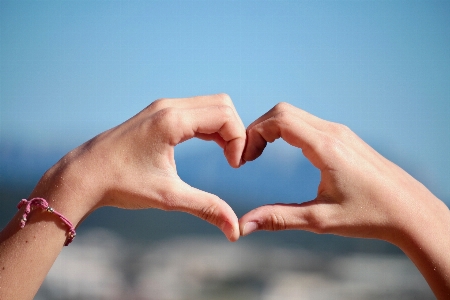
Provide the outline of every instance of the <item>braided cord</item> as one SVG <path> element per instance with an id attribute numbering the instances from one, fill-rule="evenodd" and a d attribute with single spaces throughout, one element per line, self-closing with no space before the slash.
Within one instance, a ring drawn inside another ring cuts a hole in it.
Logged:
<path id="1" fill-rule="evenodd" d="M 28 215 L 32 210 L 38 207 L 42 208 L 45 211 L 57 215 L 69 228 L 66 240 L 64 246 L 68 246 L 72 242 L 76 235 L 75 229 L 72 223 L 68 219 L 48 205 L 48 203 L 45 199 L 41 198 L 34 198 L 30 200 L 23 199 L 19 202 L 18 207 L 19 209 L 25 205 L 25 210 L 20 222 L 20 228 L 24 228 L 26 224 Z"/>

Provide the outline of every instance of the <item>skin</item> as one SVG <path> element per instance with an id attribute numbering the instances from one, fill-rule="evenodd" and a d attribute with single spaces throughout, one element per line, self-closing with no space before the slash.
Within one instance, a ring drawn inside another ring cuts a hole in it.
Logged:
<path id="1" fill-rule="evenodd" d="M 448 254 L 450 247 L 450 212 L 447 206 L 437 198 L 424 186 L 399 167 L 379 154 L 345 126 L 320 119 L 287 103 L 280 103 L 250 125 L 247 129 L 247 146 L 243 156 L 244 160 L 251 161 L 260 156 L 267 144 L 281 138 L 291 145 L 302 149 L 303 153 L 322 174 L 317 196 L 314 200 L 300 204 L 276 204 L 259 207 L 245 214 L 239 221 L 242 236 L 258 230 L 305 230 L 317 233 L 329 233 L 343 236 L 381 239 L 397 245 L 415 264 L 425 278 L 438 299 L 450 299 L 450 260 Z"/>
<path id="2" fill-rule="evenodd" d="M 277 230 L 294 229 L 356 237 L 383 239 L 397 245 L 411 258 L 428 282 L 438 299 L 448 299 L 450 295 L 450 262 L 447 253 L 450 248 L 450 213 L 447 207 L 421 184 L 400 168 L 380 155 L 344 126 L 322 120 L 286 103 L 280 103 L 245 129 L 230 99 L 226 94 L 180 99 L 162 99 L 156 101 L 128 121 L 97 136 L 69 153 L 45 173 L 28 199 L 39 197 L 47 199 L 50 205 L 77 226 L 94 210 L 103 206 L 114 206 L 127 209 L 153 208 L 183 211 L 197 216 L 219 227 L 230 241 L 236 241 L 240 235 L 246 235 L 257 230 Z M 174 157 L 174 146 L 193 137 L 214 141 L 222 147 L 226 158 L 231 166 L 236 168 L 260 156 L 268 143 L 280 137 L 290 144 L 301 149 L 305 155 L 321 172 L 321 180 L 316 199 L 302 204 L 277 204 L 260 207 L 247 213 L 239 220 L 229 205 L 218 197 L 187 185 L 177 175 Z M 32 211 L 24 228 L 19 227 L 23 207 L 0 234 L 0 299 L 32 299 L 61 250 L 66 239 L 67 229 L 53 215 L 40 211 Z"/>
<path id="3" fill-rule="evenodd" d="M 197 216 L 219 227 L 230 241 L 236 241 L 239 237 L 238 218 L 228 204 L 216 196 L 194 188 L 183 182 L 177 174 L 174 156 L 174 147 L 185 140 L 196 137 L 206 140 L 213 140 L 223 148 L 225 156 L 231 166 L 237 168 L 242 164 L 241 157 L 245 146 L 246 134 L 245 128 L 228 96 L 221 94 L 182 99 L 164 99 L 156 101 L 128 121 L 97 136 L 64 156 L 57 164 L 47 171 L 35 188 L 29 198 L 40 197 L 47 199 L 49 205 L 62 214 L 76 226 L 94 210 L 103 206 L 112 206 L 129 209 L 159 208 L 157 209 L 183 211 Z M 32 299 L 61 250 L 66 239 L 67 227 L 61 224 L 55 216 L 45 212 L 33 210 L 30 214 L 26 226 L 21 230 L 19 224 L 23 211 L 23 207 L 0 234 L 0 299 Z"/>

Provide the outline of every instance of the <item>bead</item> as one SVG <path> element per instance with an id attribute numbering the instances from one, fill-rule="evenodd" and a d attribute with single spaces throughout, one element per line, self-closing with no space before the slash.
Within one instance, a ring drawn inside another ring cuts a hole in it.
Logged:
<path id="1" fill-rule="evenodd" d="M 55 212 L 54 211 L 54 209 L 50 207 L 49 208 L 48 206 L 46 210 L 51 213 Z"/>

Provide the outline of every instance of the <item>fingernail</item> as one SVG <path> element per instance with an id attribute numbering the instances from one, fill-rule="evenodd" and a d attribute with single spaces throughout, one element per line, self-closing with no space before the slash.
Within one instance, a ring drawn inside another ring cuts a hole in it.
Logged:
<path id="1" fill-rule="evenodd" d="M 258 230 L 258 223 L 254 222 L 247 222 L 244 226 L 243 230 L 242 235 L 245 236 L 257 230 Z"/>

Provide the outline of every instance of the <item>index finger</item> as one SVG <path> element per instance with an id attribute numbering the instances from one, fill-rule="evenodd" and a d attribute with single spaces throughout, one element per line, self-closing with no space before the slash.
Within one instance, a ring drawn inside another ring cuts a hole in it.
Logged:
<path id="1" fill-rule="evenodd" d="M 199 135 L 213 135 L 218 134 L 221 138 L 220 142 L 224 149 L 225 156 L 230 165 L 237 168 L 241 165 L 241 159 L 245 146 L 246 135 L 245 128 L 235 114 L 231 107 L 224 105 L 216 105 L 207 107 L 193 108 L 168 108 L 158 111 L 152 118 L 155 123 L 158 132 L 163 133 L 159 135 L 166 142 L 162 143 L 172 147 L 184 141 Z"/>
<path id="2" fill-rule="evenodd" d="M 246 161 L 254 160 L 262 154 L 267 142 L 272 142 L 278 138 L 282 138 L 291 145 L 302 149 L 305 155 L 316 167 L 320 168 L 321 164 L 315 150 L 320 147 L 320 143 L 323 132 L 317 129 L 317 124 L 320 119 L 300 110 L 292 105 L 285 103 L 280 103 L 264 115 L 251 124 L 247 129 L 247 146 L 243 156 Z"/>
<path id="3" fill-rule="evenodd" d="M 245 128 L 245 127 L 229 95 L 222 93 L 211 95 L 204 95 L 185 98 L 166 98 L 157 100 L 150 104 L 148 108 L 156 112 L 163 109 L 173 107 L 173 108 L 188 109 L 200 108 L 204 107 L 217 105 L 222 106 L 229 106 L 233 111 L 239 123 Z"/>

